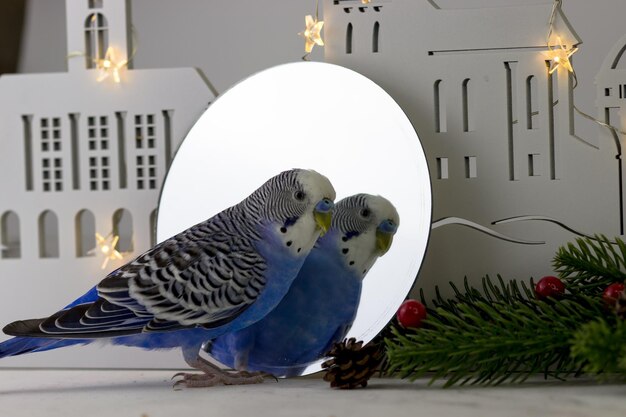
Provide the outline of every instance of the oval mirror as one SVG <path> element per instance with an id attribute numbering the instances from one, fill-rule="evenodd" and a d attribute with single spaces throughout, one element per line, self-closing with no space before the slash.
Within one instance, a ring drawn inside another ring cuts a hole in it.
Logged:
<path id="1" fill-rule="evenodd" d="M 367 78 L 349 69 L 325 63 L 299 62 L 275 67 L 256 74 L 242 81 L 220 96 L 199 119 L 182 143 L 173 160 L 162 189 L 157 220 L 157 239 L 161 241 L 239 202 L 269 178 L 284 170 L 298 167 L 316 170 L 329 178 L 337 191 L 337 200 L 358 193 L 380 195 L 393 202 L 400 215 L 400 226 L 388 253 L 379 259 L 364 279 L 357 315 L 348 336 L 368 342 L 378 334 L 393 316 L 413 285 L 424 256 L 429 235 L 431 219 L 431 191 L 429 173 L 424 153 L 416 132 L 400 107 L 383 89 Z M 305 374 L 318 371 L 321 365 L 317 362 L 306 369 Z"/>

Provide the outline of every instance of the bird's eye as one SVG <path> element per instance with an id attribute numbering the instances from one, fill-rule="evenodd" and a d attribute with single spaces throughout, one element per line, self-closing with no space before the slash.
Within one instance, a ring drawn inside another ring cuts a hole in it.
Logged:
<path id="1" fill-rule="evenodd" d="M 360 211 L 360 215 L 365 218 L 367 218 L 369 217 L 371 213 L 369 209 L 365 208 Z"/>
<path id="2" fill-rule="evenodd" d="M 294 193 L 294 198 L 299 201 L 303 201 L 305 198 L 305 194 L 303 191 L 299 190 Z"/>

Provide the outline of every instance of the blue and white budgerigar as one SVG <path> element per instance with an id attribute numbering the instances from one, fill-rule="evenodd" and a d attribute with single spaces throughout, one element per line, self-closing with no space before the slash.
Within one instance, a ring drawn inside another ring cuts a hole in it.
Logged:
<path id="1" fill-rule="evenodd" d="M 12 322 L 3 329 L 5 333 L 16 337 L 0 344 L 0 358 L 104 339 L 113 343 L 153 349 L 181 347 L 185 361 L 191 366 L 204 371 L 204 375 L 185 376 L 185 383 L 189 386 L 258 382 L 243 375 L 222 373 L 198 355 L 202 342 L 228 332 L 240 330 L 261 319 L 277 305 L 286 293 L 319 236 L 330 227 L 335 192 L 329 180 L 315 171 L 294 169 L 273 177 L 241 202 L 159 244 L 108 275 L 97 286 L 62 310 L 46 318 Z"/>
<path id="2" fill-rule="evenodd" d="M 225 365 L 241 370 L 262 371 L 278 376 L 297 376 L 311 363 L 322 358 L 334 343 L 344 338 L 354 320 L 359 302 L 362 280 L 378 258 L 387 252 L 399 225 L 399 216 L 393 205 L 383 197 L 364 194 L 358 194 L 339 201 L 336 206 L 330 231 L 317 241 L 286 296 L 276 308 L 261 320 L 244 329 L 222 335 L 206 345 L 207 352 Z"/>

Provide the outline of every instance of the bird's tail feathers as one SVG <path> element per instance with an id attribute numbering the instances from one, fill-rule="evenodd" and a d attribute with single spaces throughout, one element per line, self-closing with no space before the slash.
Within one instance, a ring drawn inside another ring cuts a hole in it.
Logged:
<path id="1" fill-rule="evenodd" d="M 19 337 L 15 337 L 0 343 L 0 358 L 20 355 L 33 352 L 40 352 L 55 349 L 66 346 L 89 343 L 91 341 L 85 340 L 67 340 L 43 338 Z"/>

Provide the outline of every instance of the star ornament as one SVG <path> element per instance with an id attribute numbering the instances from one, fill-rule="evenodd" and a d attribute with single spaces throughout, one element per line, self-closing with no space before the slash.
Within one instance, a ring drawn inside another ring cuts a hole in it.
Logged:
<path id="1" fill-rule="evenodd" d="M 116 56 L 115 49 L 112 47 L 108 47 L 105 55 L 104 59 L 99 59 L 96 66 L 99 71 L 99 75 L 96 81 L 100 82 L 110 77 L 112 78 L 115 83 L 121 83 L 120 72 L 123 68 L 127 66 L 128 60 L 118 60 Z"/>
<path id="2" fill-rule="evenodd" d="M 558 43 L 558 47 L 553 47 L 548 44 L 548 51 L 545 53 L 550 61 L 549 74 L 551 74 L 555 71 L 560 67 L 567 69 L 570 73 L 574 71 L 571 63 L 570 58 L 578 49 L 577 47 L 573 47 L 569 48 L 561 41 L 560 37 L 557 37 Z"/>
<path id="3" fill-rule="evenodd" d="M 101 269 L 105 269 L 108 264 L 109 260 L 119 260 L 123 259 L 123 255 L 115 248 L 119 240 L 119 236 L 110 234 L 104 237 L 97 232 L 95 235 L 98 248 L 97 250 L 104 255 L 104 260 Z"/>
<path id="4" fill-rule="evenodd" d="M 324 43 L 321 37 L 320 33 L 323 27 L 324 21 L 318 21 L 316 17 L 315 19 L 310 15 L 305 16 L 305 31 L 298 33 L 305 38 L 305 49 L 306 53 L 310 53 L 315 45 L 324 46 Z"/>

